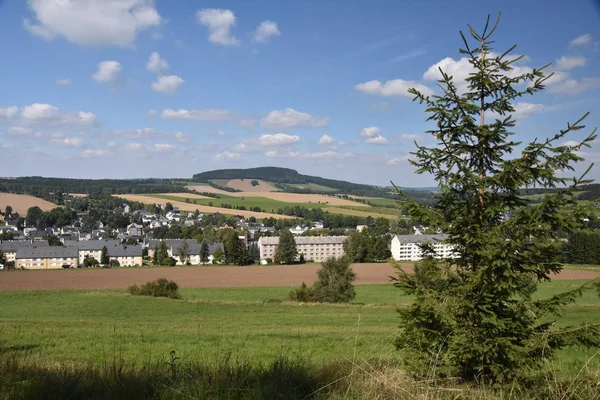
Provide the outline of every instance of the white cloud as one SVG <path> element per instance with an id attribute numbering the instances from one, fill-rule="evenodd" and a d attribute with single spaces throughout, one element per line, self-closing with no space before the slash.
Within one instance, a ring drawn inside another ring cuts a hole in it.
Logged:
<path id="1" fill-rule="evenodd" d="M 70 79 L 66 78 L 67 79 L 60 79 L 56 81 L 56 84 L 61 86 L 70 85 L 71 82 Z"/>
<path id="2" fill-rule="evenodd" d="M 108 141 L 110 142 L 107 142 L 107 146 L 110 148 L 116 147 L 117 146 L 116 142 L 112 141 Z"/>
<path id="3" fill-rule="evenodd" d="M 87 157 L 91 157 L 108 155 L 110 153 L 109 152 L 105 150 L 95 149 L 87 149 L 83 151 L 83 156 Z"/>
<path id="4" fill-rule="evenodd" d="M 230 31 L 236 22 L 236 18 L 234 14 L 231 10 L 223 9 L 216 9 L 206 9 L 198 10 L 196 14 L 197 21 L 208 28 L 209 32 L 209 41 L 216 44 L 229 45 L 238 45 L 240 42 Z"/>
<path id="5" fill-rule="evenodd" d="M 259 144 L 263 146 L 275 146 L 291 144 L 296 143 L 300 141 L 300 137 L 296 135 L 289 135 L 282 133 L 275 134 L 264 134 L 260 136 L 259 140 Z"/>
<path id="6" fill-rule="evenodd" d="M 149 110 L 147 114 L 149 118 L 150 117 L 153 116 L 157 114 L 157 110 L 156 110 L 153 109 Z"/>
<path id="7" fill-rule="evenodd" d="M 376 127 L 367 127 L 360 130 L 360 136 L 367 138 L 373 138 L 379 136 L 380 136 L 380 129 Z"/>
<path id="8" fill-rule="evenodd" d="M 1 108 L 0 109 L 0 119 L 5 119 L 12 118 L 18 111 L 18 107 L 14 106 L 9 107 Z"/>
<path id="9" fill-rule="evenodd" d="M 169 67 L 165 59 L 161 58 L 158 52 L 153 52 L 150 56 L 147 65 L 147 70 L 154 73 L 158 75 L 162 75 L 165 70 Z"/>
<path id="10" fill-rule="evenodd" d="M 349 153 L 345 153 L 345 154 L 334 152 L 336 151 L 328 151 L 324 152 L 318 152 L 306 153 L 300 156 L 304 158 L 315 159 L 338 159 L 350 157 L 352 155 Z"/>
<path id="11" fill-rule="evenodd" d="M 227 151 L 220 153 L 216 154 L 213 158 L 215 160 L 232 159 L 239 158 L 240 154 L 232 152 Z"/>
<path id="12" fill-rule="evenodd" d="M 298 152 L 289 151 L 285 152 L 280 152 L 273 150 L 265 153 L 266 156 L 270 158 L 296 158 L 300 156 L 300 153 Z"/>
<path id="13" fill-rule="evenodd" d="M 155 91 L 167 94 L 172 94 L 176 93 L 178 89 L 184 82 L 184 80 L 178 76 L 174 75 L 168 76 L 162 76 L 158 78 L 157 82 L 152 83 L 152 87 Z"/>
<path id="14" fill-rule="evenodd" d="M 181 142 L 185 142 L 189 141 L 190 138 L 181 132 L 177 132 L 175 135 L 175 140 Z"/>
<path id="15" fill-rule="evenodd" d="M 239 121 L 239 126 L 243 128 L 253 128 L 256 121 L 253 119 L 245 119 Z"/>
<path id="16" fill-rule="evenodd" d="M 12 126 L 8 128 L 8 132 L 12 134 L 23 135 L 27 135 L 33 133 L 33 129 L 28 127 L 16 126 Z"/>
<path id="17" fill-rule="evenodd" d="M 69 147 L 81 147 L 83 144 L 83 140 L 79 138 L 74 138 L 66 137 L 62 139 L 53 139 L 53 142 L 57 144 Z"/>
<path id="18" fill-rule="evenodd" d="M 587 61 L 588 60 L 584 57 L 579 57 L 563 56 L 556 61 L 557 68 L 569 70 L 578 67 L 582 67 L 586 65 Z"/>
<path id="19" fill-rule="evenodd" d="M 176 148 L 174 145 L 170 144 L 165 144 L 157 143 L 150 146 L 148 146 L 148 150 L 154 152 L 170 152 L 175 150 Z"/>
<path id="20" fill-rule="evenodd" d="M 530 116 L 535 113 L 539 112 L 545 109 L 545 106 L 541 104 L 535 104 L 524 102 L 519 102 L 514 105 L 515 111 L 511 113 L 516 120 L 524 119 Z"/>
<path id="21" fill-rule="evenodd" d="M 143 129 L 125 130 L 117 130 L 108 132 L 109 135 L 123 138 L 132 139 L 140 139 L 156 137 L 161 135 L 156 132 L 153 128 L 141 128 Z"/>
<path id="22" fill-rule="evenodd" d="M 98 69 L 96 73 L 92 77 L 95 81 L 100 82 L 116 82 L 119 78 L 121 70 L 121 66 L 119 62 L 110 60 L 106 60 L 108 61 L 103 61 L 98 64 Z"/>
<path id="23" fill-rule="evenodd" d="M 125 149 L 133 151 L 142 149 L 142 144 L 138 143 L 128 143 L 125 145 Z"/>
<path id="24" fill-rule="evenodd" d="M 410 97 L 414 96 L 408 92 L 408 89 L 413 88 L 418 90 L 426 96 L 433 95 L 433 90 L 426 86 L 413 81 L 407 81 L 400 79 L 395 79 L 383 83 L 377 80 L 357 84 L 354 89 L 365 94 L 381 96 L 401 96 Z"/>
<path id="25" fill-rule="evenodd" d="M 89 125 L 97 122 L 96 116 L 90 112 L 76 112 L 60 111 L 57 107 L 47 104 L 34 103 L 32 105 L 24 107 L 21 114 L 23 121 L 29 123 L 46 123 L 53 124 L 76 125 Z"/>
<path id="26" fill-rule="evenodd" d="M 138 33 L 152 27 L 158 27 L 161 23 L 161 17 L 155 8 L 153 0 L 28 0 L 28 6 L 34 16 L 34 21 L 24 19 L 24 28 L 34 35 L 49 40 L 61 36 L 73 43 L 84 45 L 102 46 L 113 45 L 124 47 L 132 46 Z"/>
<path id="27" fill-rule="evenodd" d="M 563 81 L 569 77 L 569 73 L 560 71 L 552 71 L 552 76 L 551 76 L 543 83 L 547 86 L 555 84 Z"/>
<path id="28" fill-rule="evenodd" d="M 584 91 L 594 89 L 600 87 L 600 78 L 592 77 L 584 78 L 579 80 L 575 79 L 569 79 L 565 81 L 555 85 L 549 88 L 549 92 L 565 94 L 572 94 L 570 95 L 578 94 Z"/>
<path id="29" fill-rule="evenodd" d="M 389 143 L 389 140 L 386 138 L 380 135 L 377 136 L 368 138 L 365 142 L 369 144 L 384 145 Z"/>
<path id="30" fill-rule="evenodd" d="M 587 33 L 579 36 L 571 41 L 570 44 L 572 46 L 581 46 L 587 44 L 591 42 L 592 38 L 591 34 Z"/>
<path id="31" fill-rule="evenodd" d="M 327 135 L 322 135 L 318 143 L 324 145 L 330 145 L 334 143 L 334 139 L 331 136 Z"/>
<path id="32" fill-rule="evenodd" d="M 322 116 L 313 116 L 307 113 L 300 112 L 290 108 L 287 108 L 283 110 L 275 110 L 270 112 L 266 117 L 261 120 L 261 125 L 263 128 L 272 130 L 298 128 L 318 128 L 327 127 L 330 118 Z"/>
<path id="33" fill-rule="evenodd" d="M 176 110 L 168 109 L 164 109 L 161 114 L 161 117 L 167 119 L 183 119 L 187 120 L 208 121 L 220 121 L 228 119 L 230 116 L 230 111 L 221 109 L 204 109 L 190 110 L 182 109 Z"/>
<path id="34" fill-rule="evenodd" d="M 265 43 L 269 41 L 270 37 L 275 36 L 280 36 L 281 34 L 276 23 L 272 21 L 265 20 L 259 25 L 253 34 L 253 41 L 260 43 Z"/>

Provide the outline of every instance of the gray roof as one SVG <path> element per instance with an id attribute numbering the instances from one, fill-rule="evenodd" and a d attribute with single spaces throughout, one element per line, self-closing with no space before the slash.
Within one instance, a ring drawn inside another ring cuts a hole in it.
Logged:
<path id="1" fill-rule="evenodd" d="M 297 245 L 310 244 L 342 244 L 347 238 L 347 236 L 296 236 L 294 238 Z M 258 241 L 260 245 L 277 245 L 279 242 L 279 237 L 260 237 Z"/>
<path id="2" fill-rule="evenodd" d="M 81 251 L 101 250 L 105 246 L 108 248 L 114 247 L 120 245 L 120 241 L 116 239 L 109 240 L 89 240 L 85 241 L 71 240 L 65 240 L 65 246 L 70 247 L 77 247 Z"/>
<path id="3" fill-rule="evenodd" d="M 201 243 L 198 243 L 194 240 L 188 240 L 188 245 L 189 247 L 188 251 L 190 255 L 199 255 L 201 248 Z M 223 243 L 208 243 L 209 255 L 212 255 L 219 247 L 224 252 L 224 247 Z M 175 246 L 171 246 L 172 254 L 177 255 L 179 249 L 183 244 L 183 240 L 181 245 Z"/>
<path id="4" fill-rule="evenodd" d="M 148 240 L 148 248 L 153 249 L 157 248 L 161 241 L 165 241 L 168 247 L 178 247 L 182 245 L 183 243 L 183 239 L 150 239 L 152 240 Z M 196 240 L 191 239 L 187 241 L 190 243 L 190 244 Z"/>
<path id="5" fill-rule="evenodd" d="M 402 243 L 413 243 L 434 242 L 440 242 L 446 240 L 448 237 L 448 235 L 442 234 L 427 234 L 425 235 L 396 235 L 395 237 Z"/>
<path id="6" fill-rule="evenodd" d="M 142 257 L 142 245 L 120 245 L 118 246 L 107 248 L 109 257 Z"/>
<path id="7" fill-rule="evenodd" d="M 15 240 L 11 241 L 0 241 L 0 251 L 5 252 L 16 252 L 18 248 L 35 247 L 49 247 L 48 242 L 43 240 L 39 241 L 34 241 L 33 243 L 29 240 Z"/>
<path id="8" fill-rule="evenodd" d="M 47 246 L 43 246 L 41 247 L 21 247 L 17 249 L 16 255 L 16 259 L 37 258 L 78 258 L 78 253 L 77 248 L 73 247 Z"/>

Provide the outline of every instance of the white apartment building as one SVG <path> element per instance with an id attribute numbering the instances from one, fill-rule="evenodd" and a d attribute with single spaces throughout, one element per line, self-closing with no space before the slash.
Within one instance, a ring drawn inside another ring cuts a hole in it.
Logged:
<path id="1" fill-rule="evenodd" d="M 303 254 L 305 259 L 317 262 L 321 262 L 325 261 L 329 258 L 334 257 L 338 258 L 344 256 L 343 244 L 348 236 L 310 236 L 308 237 L 294 237 L 296 244 L 298 255 Z M 260 254 L 260 259 L 265 260 L 268 258 L 273 259 L 279 244 L 279 237 L 260 237 L 258 243 Z"/>
<path id="2" fill-rule="evenodd" d="M 394 236 L 391 242 L 391 249 L 392 257 L 397 261 L 417 261 L 423 259 L 422 251 L 418 244 L 426 242 L 431 242 L 436 253 L 436 258 L 456 258 L 457 256 L 454 251 L 454 246 L 442 242 L 447 238 L 447 235 L 439 234 L 426 235 L 422 234 L 420 235 L 398 235 Z"/>

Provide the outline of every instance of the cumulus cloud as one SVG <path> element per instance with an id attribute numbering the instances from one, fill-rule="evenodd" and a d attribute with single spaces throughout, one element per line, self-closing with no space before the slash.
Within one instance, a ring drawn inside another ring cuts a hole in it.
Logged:
<path id="1" fill-rule="evenodd" d="M 586 65 L 587 61 L 585 57 L 568 56 L 564 56 L 555 61 L 558 68 L 567 70 L 572 69 L 578 67 L 582 67 Z"/>
<path id="2" fill-rule="evenodd" d="M 119 78 L 121 70 L 121 66 L 119 62 L 111 60 L 106 60 L 108 61 L 103 61 L 98 64 L 98 69 L 96 73 L 92 77 L 95 81 L 104 83 L 107 82 L 116 82 Z"/>
<path id="3" fill-rule="evenodd" d="M 227 45 L 238 45 L 240 42 L 230 31 L 236 22 L 236 18 L 233 12 L 227 9 L 206 9 L 198 10 L 196 14 L 197 21 L 208 28 L 209 32 L 209 41 L 216 44 Z"/>
<path id="4" fill-rule="evenodd" d="M 283 152 L 273 150 L 265 153 L 266 156 L 270 158 L 296 158 L 300 156 L 300 152 L 289 151 Z"/>
<path id="5" fill-rule="evenodd" d="M 169 67 L 165 59 L 161 58 L 158 52 L 153 52 L 150 56 L 147 65 L 147 70 L 154 73 L 158 75 L 162 75 L 165 70 Z"/>
<path id="6" fill-rule="evenodd" d="M 1 108 L 0 109 L 0 119 L 6 119 L 11 118 L 16 115 L 18 111 L 18 107 L 14 106 L 9 107 Z"/>
<path id="7" fill-rule="evenodd" d="M 287 108 L 283 110 L 275 110 L 270 112 L 266 117 L 261 120 L 261 126 L 266 129 L 275 130 L 281 129 L 306 128 L 318 128 L 327 127 L 330 118 L 322 116 L 314 116 L 307 113 L 300 112 L 290 108 Z"/>
<path id="8" fill-rule="evenodd" d="M 93 157 L 104 156 L 109 154 L 109 152 L 105 150 L 95 149 L 87 149 L 82 152 L 84 157 Z"/>
<path id="9" fill-rule="evenodd" d="M 33 133 L 34 132 L 32 128 L 28 127 L 18 126 L 12 126 L 8 128 L 8 133 L 20 135 L 28 135 Z"/>
<path id="10" fill-rule="evenodd" d="M 282 133 L 275 134 L 264 134 L 260 136 L 259 140 L 259 144 L 263 146 L 275 146 L 291 144 L 296 143 L 300 141 L 300 137 L 296 135 L 289 135 Z"/>
<path id="11" fill-rule="evenodd" d="M 175 135 L 175 140 L 179 142 L 185 142 L 189 141 L 190 138 L 186 135 L 181 132 L 177 132 Z"/>
<path id="12" fill-rule="evenodd" d="M 334 143 L 334 139 L 331 136 L 327 135 L 322 135 L 318 143 L 324 145 L 330 145 Z"/>
<path id="13" fill-rule="evenodd" d="M 70 85 L 71 82 L 70 79 L 66 78 L 68 79 L 60 79 L 56 81 L 56 84 L 62 86 Z"/>
<path id="14" fill-rule="evenodd" d="M 373 138 L 379 136 L 380 136 L 380 129 L 376 127 L 367 127 L 360 130 L 360 136 L 361 136 L 365 138 Z"/>
<path id="15" fill-rule="evenodd" d="M 158 143 L 148 146 L 148 150 L 154 152 L 171 152 L 175 150 L 177 148 L 173 145 L 171 144 L 167 144 Z"/>
<path id="16" fill-rule="evenodd" d="M 591 90 L 600 87 L 600 78 L 594 77 L 586 77 L 588 78 L 576 79 L 568 79 L 564 81 L 549 88 L 549 92 L 564 94 L 575 95 L 587 90 Z"/>
<path id="17" fill-rule="evenodd" d="M 400 79 L 394 79 L 383 83 L 377 80 L 357 84 L 354 89 L 364 94 L 389 97 L 387 96 L 401 96 L 410 97 L 414 96 L 408 92 L 408 89 L 413 88 L 417 89 L 424 95 L 428 96 L 433 94 L 433 90 L 426 86 L 413 81 L 408 81 Z"/>
<path id="18" fill-rule="evenodd" d="M 583 34 L 572 40 L 570 43 L 571 46 L 582 46 L 587 44 L 591 42 L 592 38 L 591 34 L 587 33 L 588 34 Z"/>
<path id="19" fill-rule="evenodd" d="M 261 23 L 253 33 L 253 41 L 260 43 L 267 43 L 272 36 L 280 36 L 281 34 L 278 28 L 278 26 L 276 22 L 266 20 Z"/>
<path id="20" fill-rule="evenodd" d="M 63 37 L 69 41 L 81 45 L 105 46 L 112 45 L 124 47 L 132 46 L 138 33 L 161 24 L 161 17 L 154 6 L 154 0 L 104 0 L 100 1 L 88 0 L 28 0 L 27 4 L 33 15 L 33 19 L 27 18 L 23 20 L 24 28 L 34 35 L 49 41 L 57 37 Z"/>
<path id="21" fill-rule="evenodd" d="M 240 154 L 232 152 L 227 151 L 216 154 L 213 158 L 215 160 L 219 160 L 232 159 L 239 158 Z"/>
<path id="22" fill-rule="evenodd" d="M 22 109 L 21 116 L 24 122 L 29 123 L 43 123 L 52 124 L 75 125 L 88 125 L 95 124 L 97 120 L 96 116 L 90 112 L 84 112 L 80 111 L 76 112 L 62 111 L 56 107 L 49 104 L 34 103 L 34 104 L 27 106 Z"/>
<path id="23" fill-rule="evenodd" d="M 172 94 L 176 93 L 178 89 L 184 82 L 184 80 L 178 76 L 174 75 L 164 76 L 159 77 L 157 81 L 152 84 L 153 90 L 159 92 L 167 94 Z"/>
<path id="24" fill-rule="evenodd" d="M 79 138 L 75 138 L 65 137 L 66 138 L 58 139 L 54 139 L 52 140 L 54 143 L 68 147 L 81 147 L 83 144 L 83 140 Z"/>
<path id="25" fill-rule="evenodd" d="M 149 110 L 147 114 L 149 117 L 153 116 L 157 114 L 157 110 L 152 109 L 150 110 Z"/>
<path id="26" fill-rule="evenodd" d="M 367 143 L 369 144 L 384 145 L 389 143 L 389 140 L 386 138 L 380 135 L 373 137 L 367 139 L 366 142 Z"/>
<path id="27" fill-rule="evenodd" d="M 180 119 L 202 121 L 220 121 L 228 119 L 230 116 L 230 111 L 221 109 L 202 109 L 192 110 L 182 109 L 176 110 L 168 109 L 164 109 L 161 114 L 161 117 L 165 119 Z"/>
<path id="28" fill-rule="evenodd" d="M 142 129 L 124 130 L 115 130 L 107 133 L 108 135 L 122 138 L 133 139 L 143 139 L 156 137 L 161 135 L 152 128 L 140 128 Z"/>
<path id="29" fill-rule="evenodd" d="M 314 152 L 302 154 L 301 157 L 311 159 L 340 159 L 349 157 L 352 155 L 349 153 L 340 153 L 333 151 L 326 151 L 324 152 Z"/>
<path id="30" fill-rule="evenodd" d="M 243 128 L 253 128 L 256 121 L 253 119 L 244 119 L 239 121 L 239 126 Z"/>

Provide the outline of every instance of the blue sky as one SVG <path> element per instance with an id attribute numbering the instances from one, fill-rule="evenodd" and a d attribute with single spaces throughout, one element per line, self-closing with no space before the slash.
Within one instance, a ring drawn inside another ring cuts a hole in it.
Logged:
<path id="1" fill-rule="evenodd" d="M 93 178 L 186 177 L 205 170 L 273 165 L 293 168 L 303 173 L 364 183 L 431 186 L 431 177 L 415 175 L 407 160 L 416 140 L 420 143 L 434 145 L 426 134 L 425 109 L 412 101 L 405 88 L 415 86 L 435 94 L 436 67 L 441 66 L 460 80 L 469 74 L 468 66 L 457 51 L 462 43 L 458 33 L 468 23 L 480 28 L 488 13 L 504 12 L 496 38 L 499 52 L 518 43 L 515 53 L 527 55 L 519 65 L 521 72 L 552 62 L 556 74 L 545 92 L 521 100 L 515 110 L 517 139 L 527 140 L 552 134 L 587 111 L 592 112 L 585 125 L 600 126 L 600 7 L 596 2 L 579 0 L 538 2 L 506 1 L 499 10 L 497 2 L 394 1 L 380 0 L 295 1 L 35 0 L 0 0 L 0 43 L 4 56 L 0 77 L 0 176 L 32 175 Z M 590 161 L 600 161 L 600 151 L 594 146 L 583 155 Z M 568 140 L 580 140 L 586 132 L 580 132 Z M 600 179 L 600 166 L 591 173 Z"/>

